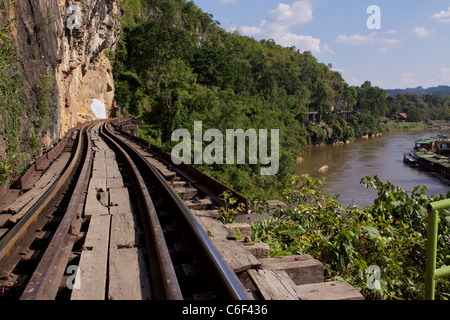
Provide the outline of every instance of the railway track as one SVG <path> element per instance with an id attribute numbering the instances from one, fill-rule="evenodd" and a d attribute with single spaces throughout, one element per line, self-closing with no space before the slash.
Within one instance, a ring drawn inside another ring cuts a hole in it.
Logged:
<path id="1" fill-rule="evenodd" d="M 74 226 L 78 205 L 81 199 L 82 178 L 87 174 L 88 164 L 81 167 L 82 159 L 88 159 L 90 149 L 89 141 L 86 136 L 89 126 L 87 125 L 70 133 L 69 141 L 59 156 L 47 169 L 40 179 L 35 183 L 35 187 L 21 196 L 7 208 L 2 208 L 3 216 L 9 219 L 2 225 L 8 227 L 0 241 L 0 293 L 2 297 L 11 298 L 19 298 L 27 283 L 31 283 L 38 278 L 49 277 L 48 269 L 44 272 L 44 263 L 49 263 L 48 259 L 53 260 L 57 256 L 48 254 L 59 239 L 66 239 L 67 229 Z"/>
<path id="2" fill-rule="evenodd" d="M 179 168 L 173 170 L 164 160 L 164 154 L 154 152 L 137 141 L 131 141 L 125 133 L 117 131 L 111 123 L 97 122 L 80 128 L 70 149 L 66 148 L 40 178 L 48 180 L 45 189 L 33 197 L 27 196 L 34 188 L 20 196 L 15 202 L 29 200 L 20 214 L 0 208 L 4 217 L 8 215 L 10 229 L 0 238 L 0 298 L 30 300 L 46 299 L 99 300 L 206 300 L 225 299 L 242 300 L 249 299 L 250 295 L 236 275 L 236 268 L 230 265 L 211 238 L 234 238 L 224 226 L 212 232 L 204 224 L 219 221 L 212 216 L 215 207 L 222 204 L 218 194 L 227 188 L 191 169 Z M 245 198 L 233 193 L 244 203 Z"/>

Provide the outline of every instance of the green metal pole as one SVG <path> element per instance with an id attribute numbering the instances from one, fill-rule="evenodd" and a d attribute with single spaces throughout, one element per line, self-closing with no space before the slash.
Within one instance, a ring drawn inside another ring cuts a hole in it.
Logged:
<path id="1" fill-rule="evenodd" d="M 450 199 L 446 199 L 438 201 L 437 201 L 430 204 L 431 207 L 436 210 L 439 211 L 443 210 L 448 209 L 450 208 Z"/>
<path id="2" fill-rule="evenodd" d="M 425 300 L 434 300 L 435 290 L 435 272 L 436 266 L 437 244 L 438 218 L 438 212 L 430 205 L 428 209 L 428 221 L 427 244 L 426 261 L 425 284 Z"/>
<path id="3" fill-rule="evenodd" d="M 436 279 L 450 276 L 450 266 L 445 266 L 436 270 L 435 275 Z"/>

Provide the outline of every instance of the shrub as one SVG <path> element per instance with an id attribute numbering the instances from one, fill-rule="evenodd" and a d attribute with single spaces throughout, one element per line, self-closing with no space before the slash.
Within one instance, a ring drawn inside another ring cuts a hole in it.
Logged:
<path id="1" fill-rule="evenodd" d="M 344 207 L 338 200 L 338 196 L 331 196 L 325 193 L 326 187 L 324 182 L 305 175 L 300 178 L 294 177 L 287 186 L 284 192 L 285 202 L 289 204 L 287 210 L 277 210 L 268 220 L 253 224 L 254 241 L 261 241 L 269 243 L 272 256 L 283 254 L 309 254 L 324 263 L 326 278 L 335 280 L 342 279 L 350 283 L 368 299 L 423 299 L 426 247 L 426 204 L 443 199 L 444 195 L 426 197 L 426 187 L 415 187 L 411 195 L 388 182 L 383 183 L 376 177 L 363 179 L 362 183 L 367 187 L 374 188 L 378 193 L 375 204 L 361 209 L 355 206 Z M 449 238 L 450 214 L 444 211 L 439 225 L 438 258 L 437 267 L 444 265 L 450 259 Z M 368 289 L 369 266 L 376 266 L 381 271 L 381 289 Z M 441 278 L 436 286 L 436 298 L 448 299 L 450 295 L 450 281 Z"/>

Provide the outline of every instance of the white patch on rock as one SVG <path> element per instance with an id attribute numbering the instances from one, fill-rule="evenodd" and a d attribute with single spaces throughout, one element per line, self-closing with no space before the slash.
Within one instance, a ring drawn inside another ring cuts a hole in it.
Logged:
<path id="1" fill-rule="evenodd" d="M 107 118 L 106 113 L 106 109 L 105 105 L 102 101 L 94 98 L 91 104 L 91 109 L 96 117 L 96 118 L 101 119 L 105 119 Z"/>

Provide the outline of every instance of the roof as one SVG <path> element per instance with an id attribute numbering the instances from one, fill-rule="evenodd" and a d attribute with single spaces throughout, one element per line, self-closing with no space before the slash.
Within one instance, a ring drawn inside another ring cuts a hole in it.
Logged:
<path id="1" fill-rule="evenodd" d="M 450 133 L 443 131 L 431 137 L 427 138 L 420 139 L 415 141 L 416 144 L 426 144 L 433 143 L 437 140 L 446 139 L 450 138 Z"/>
<path id="2" fill-rule="evenodd" d="M 436 139 L 430 138 L 427 138 L 425 139 L 416 140 L 415 143 L 417 144 L 427 144 L 432 143 L 436 141 Z"/>
<path id="3" fill-rule="evenodd" d="M 418 151 L 414 153 L 417 157 L 440 165 L 447 168 L 450 168 L 450 158 L 442 155 L 439 155 L 429 151 Z"/>
<path id="4" fill-rule="evenodd" d="M 407 119 L 408 117 L 406 113 L 399 113 L 399 117 L 400 116 L 404 118 Z"/>

